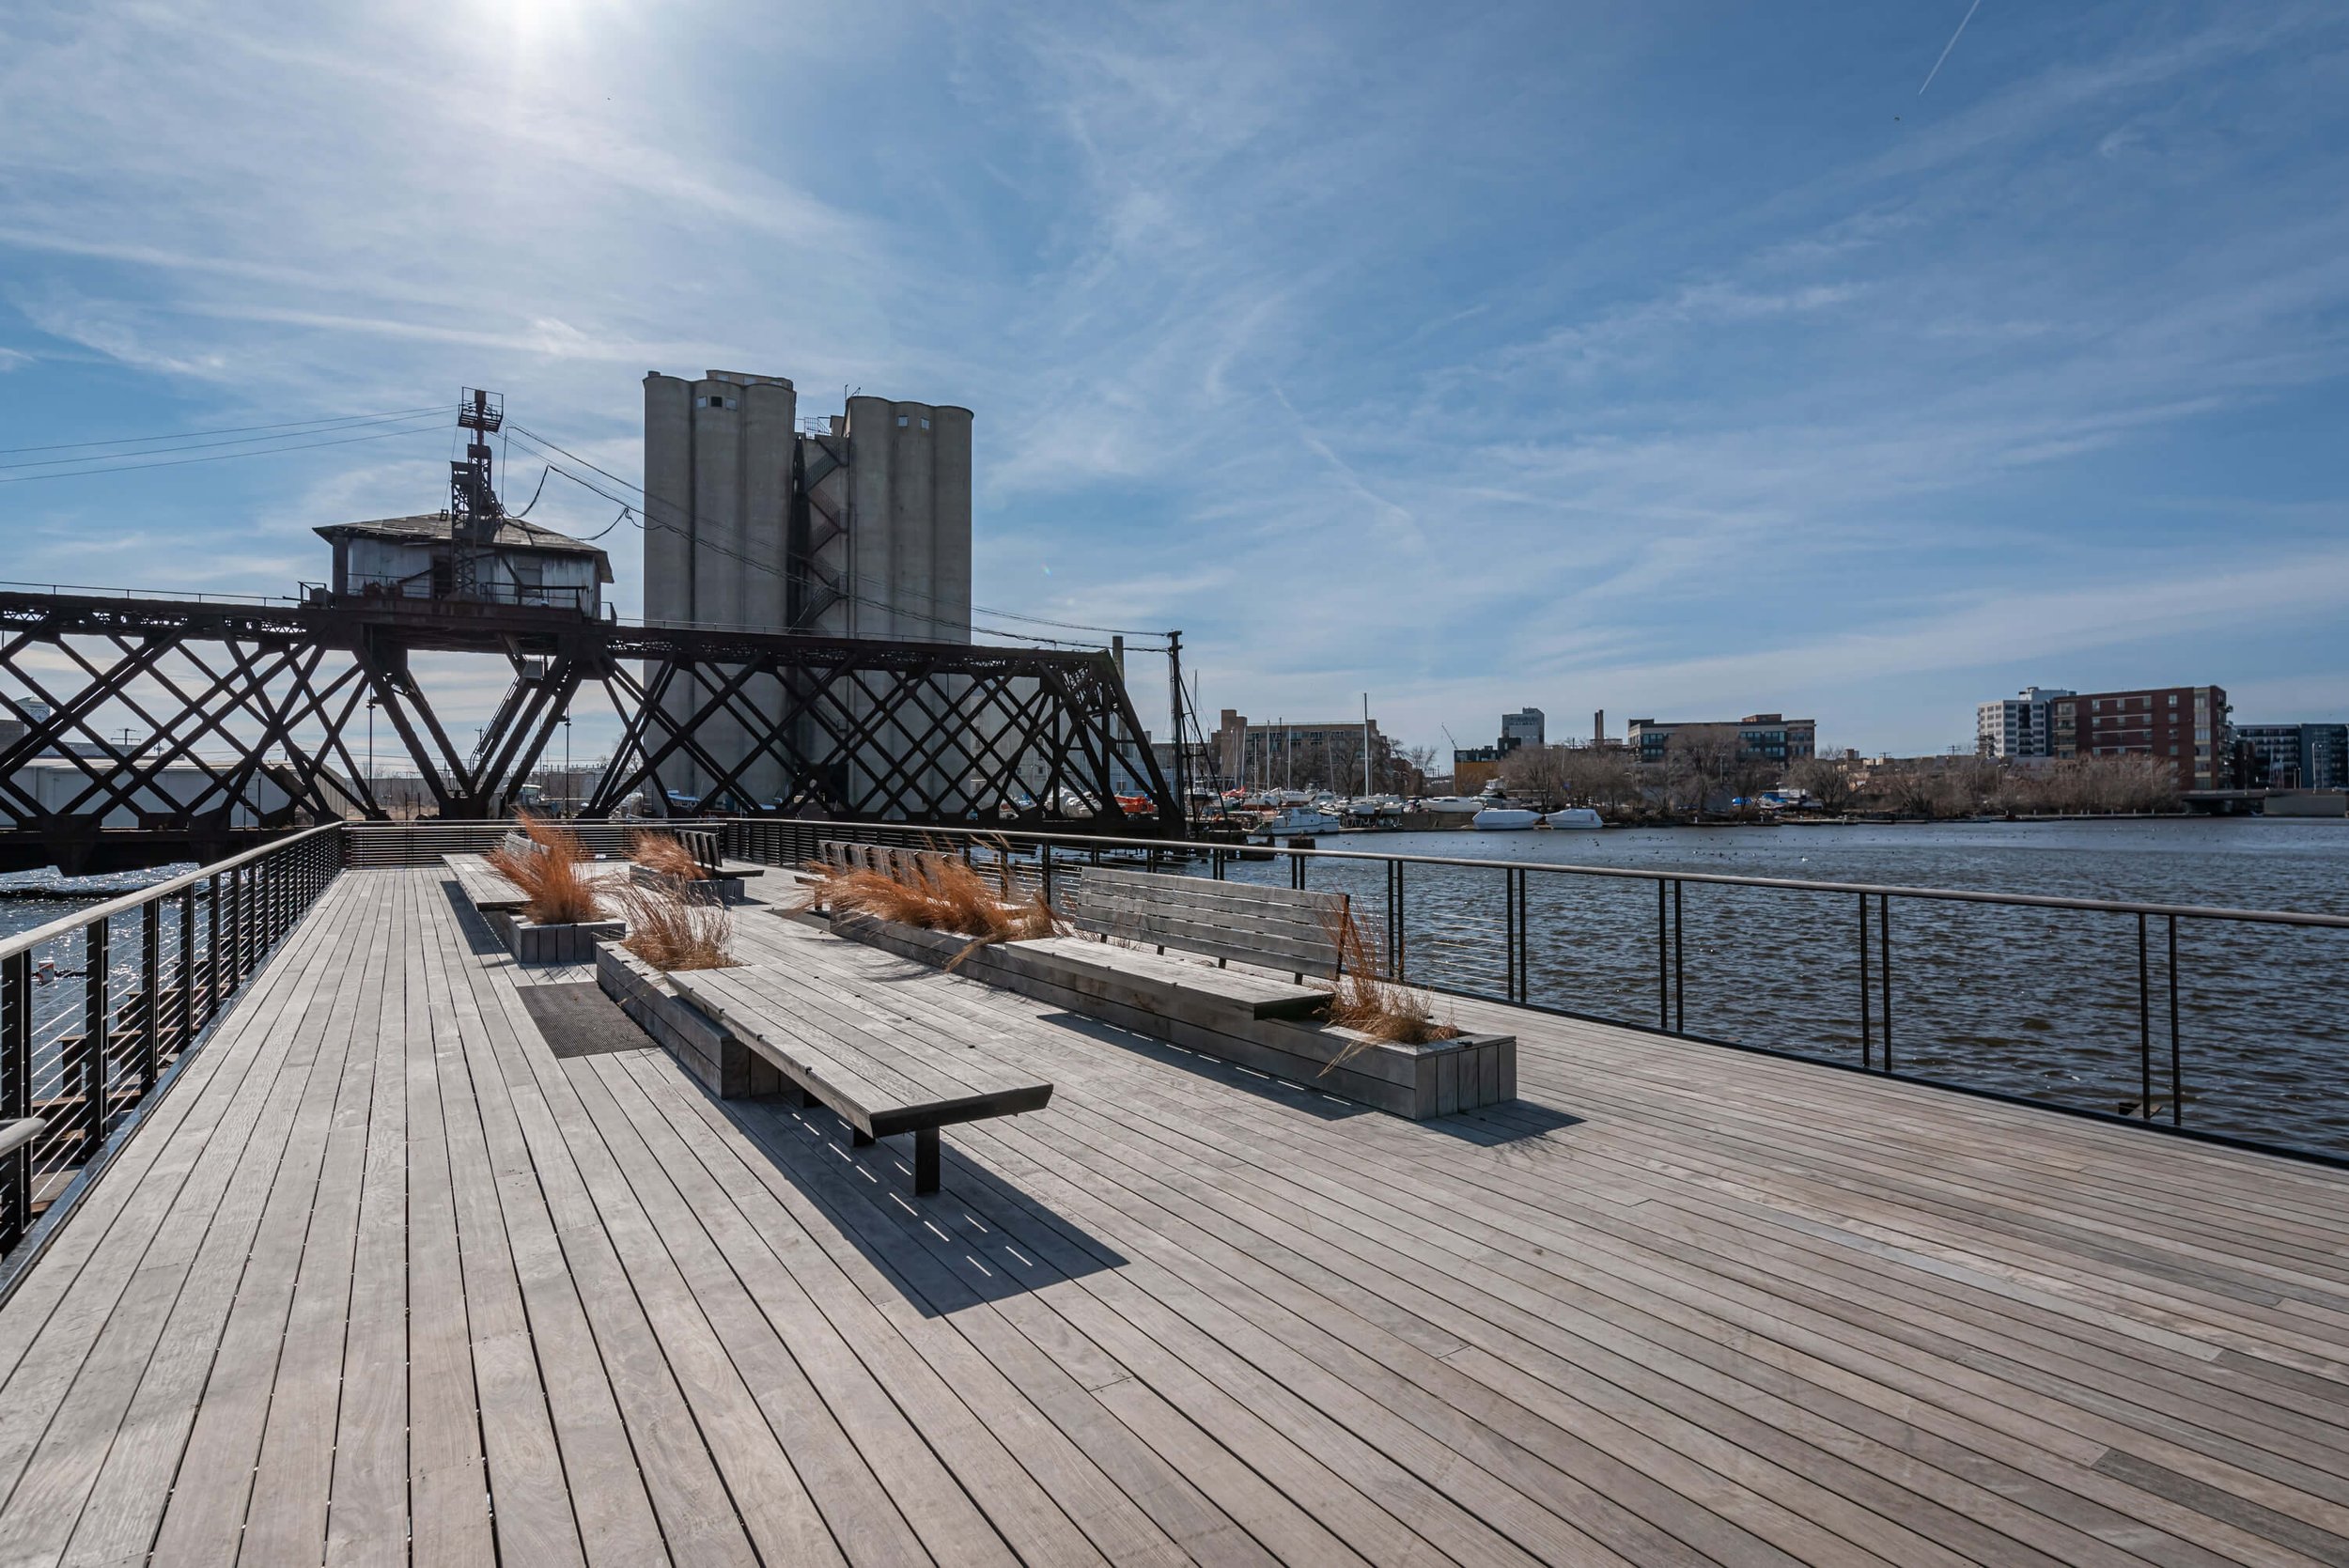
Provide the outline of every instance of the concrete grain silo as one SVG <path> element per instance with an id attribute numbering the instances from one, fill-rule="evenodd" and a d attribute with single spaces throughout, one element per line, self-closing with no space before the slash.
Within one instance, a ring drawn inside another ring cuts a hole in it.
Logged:
<path id="1" fill-rule="evenodd" d="M 972 412 L 966 409 L 856 396 L 820 429 L 801 433 L 796 391 L 786 379 L 712 371 L 696 382 L 655 373 L 646 377 L 646 615 L 655 621 L 820 635 L 968 643 L 971 634 Z M 796 786 L 776 763 L 763 758 L 744 771 L 731 807 L 764 805 Z M 713 758 L 729 768 L 752 748 L 742 722 L 722 717 L 702 721 L 695 738 Z M 714 784 L 702 768 L 679 761 L 661 769 L 663 789 L 698 799 Z M 756 712 L 780 718 L 784 693 L 770 681 L 748 689 Z M 663 706 L 683 723 L 708 693 L 674 690 Z M 878 758 L 836 758 L 831 764 L 863 775 Z M 802 753 L 816 749 L 814 735 L 801 734 Z"/>

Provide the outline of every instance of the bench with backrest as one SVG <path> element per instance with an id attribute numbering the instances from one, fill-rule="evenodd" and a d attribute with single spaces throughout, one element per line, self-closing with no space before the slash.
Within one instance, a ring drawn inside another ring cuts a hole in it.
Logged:
<path id="1" fill-rule="evenodd" d="M 1183 951 L 1305 977 L 1335 980 L 1344 965 L 1336 932 L 1348 914 L 1345 893 L 1262 886 L 1170 874 L 1088 867 L 1062 898 L 1063 912 L 1073 925 L 1099 936 Z"/>
<path id="2" fill-rule="evenodd" d="M 825 839 L 817 844 L 817 861 L 829 869 L 840 872 L 863 870 L 900 879 L 915 875 L 935 864 L 955 858 L 939 851 L 914 849 Z"/>
<path id="3" fill-rule="evenodd" d="M 936 1191 L 940 1173 L 939 1129 L 945 1126 L 1041 1109 L 1050 1100 L 1052 1085 L 971 1048 L 948 1049 L 843 1004 L 817 978 L 770 963 L 671 973 L 666 978 L 676 989 L 780 1071 L 807 1103 L 823 1103 L 842 1117 L 859 1147 L 898 1133 L 914 1134 L 913 1189 L 917 1195 Z"/>
<path id="4" fill-rule="evenodd" d="M 722 836 L 717 831 L 705 829 L 673 828 L 666 831 L 687 848 L 709 878 L 716 879 L 741 879 L 761 876 L 764 868 L 753 862 L 726 859 L 722 852 Z"/>
<path id="5" fill-rule="evenodd" d="M 1095 866 L 1064 870 L 1055 890 L 1057 912 L 1084 936 L 1030 939 L 1018 944 L 1131 979 L 1176 986 L 1211 1002 L 1239 1006 L 1255 1018 L 1309 1017 L 1327 1010 L 1330 992 L 1303 982 L 1336 978 L 1342 962 L 1332 928 L 1347 909 L 1346 895 Z M 823 840 L 817 846 L 820 863 L 839 870 L 863 869 L 900 877 L 948 856 L 930 851 Z M 1164 957 L 1169 948 L 1217 960 L 1215 971 L 1186 959 Z M 1233 961 L 1292 977 L 1287 983 L 1264 973 L 1229 970 Z"/>

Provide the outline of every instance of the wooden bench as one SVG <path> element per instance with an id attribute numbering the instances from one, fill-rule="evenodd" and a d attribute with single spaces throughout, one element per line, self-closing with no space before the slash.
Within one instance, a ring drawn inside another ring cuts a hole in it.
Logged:
<path id="1" fill-rule="evenodd" d="M 938 862 L 957 858 L 939 851 L 912 849 L 843 841 L 824 840 L 817 844 L 817 860 L 830 870 L 841 872 L 863 870 L 898 879 L 908 878 Z"/>
<path id="2" fill-rule="evenodd" d="M 944 1126 L 1041 1109 L 1050 1100 L 1053 1085 L 995 1063 L 975 1049 L 952 1049 L 889 1031 L 885 1024 L 832 1006 L 832 1000 L 814 982 L 775 966 L 753 964 L 725 969 L 670 972 L 666 978 L 676 990 L 780 1070 L 806 1103 L 821 1102 L 844 1118 L 858 1147 L 901 1132 L 915 1135 L 912 1190 L 918 1195 L 937 1191 L 940 1176 L 939 1129 Z"/>
<path id="3" fill-rule="evenodd" d="M 1090 867 L 1061 895 L 1062 913 L 1078 928 L 1104 937 L 1170 948 L 1292 974 L 1300 984 L 1307 975 L 1332 981 L 1342 972 L 1343 957 L 1334 934 L 1348 912 L 1346 894 L 1255 885 L 1175 875 Z"/>
<path id="4" fill-rule="evenodd" d="M 671 829 L 670 833 L 687 847 L 710 879 L 745 879 L 762 875 L 765 868 L 753 862 L 724 858 L 721 851 L 721 835 L 714 830 L 688 829 Z"/>
<path id="5" fill-rule="evenodd" d="M 461 891 L 477 910 L 485 914 L 515 912 L 521 909 L 529 902 L 523 891 L 490 865 L 484 856 L 477 854 L 449 854 L 442 857 L 443 862 L 458 878 Z"/>

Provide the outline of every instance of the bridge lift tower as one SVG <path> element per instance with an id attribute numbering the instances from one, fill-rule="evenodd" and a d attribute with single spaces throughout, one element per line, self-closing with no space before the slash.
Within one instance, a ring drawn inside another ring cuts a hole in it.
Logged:
<path id="1" fill-rule="evenodd" d="M 504 511 L 493 488 L 493 454 L 485 437 L 502 428 L 502 395 L 466 387 L 457 414 L 459 427 L 471 432 L 464 461 L 452 461 L 450 513 L 454 596 L 473 601 L 487 598 L 483 565 L 490 556 Z"/>

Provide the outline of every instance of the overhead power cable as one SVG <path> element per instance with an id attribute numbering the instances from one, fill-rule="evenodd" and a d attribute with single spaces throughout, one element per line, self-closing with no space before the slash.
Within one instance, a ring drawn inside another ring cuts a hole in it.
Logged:
<path id="1" fill-rule="evenodd" d="M 37 451 L 57 451 L 113 445 L 131 445 L 210 436 L 244 434 L 258 431 L 289 430 L 301 427 L 373 423 L 422 414 L 446 412 L 443 406 L 290 422 L 281 424 L 171 433 L 160 435 L 0 448 L 0 456 Z"/>
<path id="2" fill-rule="evenodd" d="M 141 450 L 87 454 L 84 456 L 24 460 L 0 464 L 0 470 L 51 468 L 65 472 L 81 471 L 67 465 L 104 465 L 130 459 L 142 459 L 178 452 L 228 446 L 250 446 L 257 451 L 273 449 L 272 444 L 337 434 L 375 425 L 400 425 L 425 428 L 419 422 L 438 416 L 445 411 L 433 411 L 421 414 L 380 417 L 342 424 L 324 428 L 276 435 L 231 437 L 226 439 L 190 442 L 176 445 L 148 446 Z"/>
<path id="3" fill-rule="evenodd" d="M 31 482 L 211 462 L 261 456 L 270 456 L 431 432 L 432 427 L 412 427 L 364 435 L 194 458 L 173 458 L 159 462 L 132 462 L 111 467 L 96 467 L 0 477 L 0 484 Z"/>

